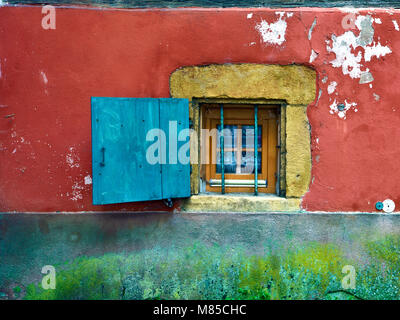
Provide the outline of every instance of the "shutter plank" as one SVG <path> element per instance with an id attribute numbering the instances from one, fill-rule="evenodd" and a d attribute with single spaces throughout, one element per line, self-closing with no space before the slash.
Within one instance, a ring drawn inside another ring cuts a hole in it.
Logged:
<path id="1" fill-rule="evenodd" d="M 179 159 L 179 151 L 186 146 L 189 147 L 189 136 L 183 141 L 176 141 L 183 129 L 188 133 L 189 127 L 189 103 L 187 99 L 166 98 L 164 99 L 159 99 L 160 103 L 160 124 L 162 129 L 166 134 L 167 139 L 166 157 L 167 163 L 162 165 L 162 194 L 164 199 L 173 198 L 181 198 L 190 196 L 190 162 L 186 163 L 181 163 L 181 161 L 186 159 Z M 187 156 L 191 155 L 188 149 Z"/>

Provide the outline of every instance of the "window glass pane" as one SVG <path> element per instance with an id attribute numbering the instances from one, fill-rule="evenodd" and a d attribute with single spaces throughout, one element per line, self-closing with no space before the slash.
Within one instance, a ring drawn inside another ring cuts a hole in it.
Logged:
<path id="1" fill-rule="evenodd" d="M 255 170 L 254 165 L 254 152 L 252 151 L 242 151 L 242 152 L 241 173 L 254 174 Z M 258 166 L 258 173 L 261 174 L 261 170 L 262 162 L 261 152 L 258 152 L 258 156 L 257 160 Z"/>
<path id="2" fill-rule="evenodd" d="M 254 125 L 243 125 L 242 128 L 242 147 L 243 149 L 248 148 L 254 148 Z M 262 142 L 262 126 L 258 126 L 258 148 L 261 148 Z"/>
<path id="3" fill-rule="evenodd" d="M 224 154 L 224 172 L 227 173 L 236 173 L 236 152 L 231 151 L 229 152 L 225 151 Z M 220 153 L 218 150 L 217 154 L 216 173 L 220 173 L 219 174 L 222 172 L 221 167 L 220 157 L 221 157 Z"/>
<path id="4" fill-rule="evenodd" d="M 235 125 L 224 125 L 224 148 L 236 148 L 237 143 L 237 126 Z M 220 147 L 220 130 L 221 126 L 217 125 L 218 134 L 217 135 L 217 149 L 221 148 Z"/>

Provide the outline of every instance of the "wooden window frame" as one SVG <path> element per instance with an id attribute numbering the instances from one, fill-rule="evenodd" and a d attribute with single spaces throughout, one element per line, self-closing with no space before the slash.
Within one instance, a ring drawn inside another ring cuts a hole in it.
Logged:
<path id="1" fill-rule="evenodd" d="M 258 174 L 258 180 L 268 180 L 268 187 L 258 187 L 258 193 L 276 194 L 276 185 L 278 173 L 278 126 L 280 105 L 269 105 L 259 105 L 258 116 L 258 125 L 262 127 L 261 159 L 261 173 Z M 254 125 L 254 105 L 250 104 L 234 104 L 226 103 L 224 106 L 224 125 Z M 216 156 L 217 152 L 216 137 L 209 136 L 206 146 L 207 152 L 205 157 L 209 163 L 203 164 L 202 176 L 206 183 L 206 192 L 221 192 L 221 186 L 210 186 L 210 179 L 221 179 L 221 174 L 216 173 Z M 201 103 L 203 129 L 215 130 L 220 123 L 220 104 L 210 103 Z M 225 173 L 225 180 L 235 179 L 238 180 L 254 180 L 254 174 L 237 174 Z M 226 193 L 250 193 L 254 192 L 254 187 L 233 187 L 225 186 Z M 236 147 L 237 150 L 241 143 L 241 135 L 237 137 L 239 143 Z M 242 156 L 239 151 L 237 157 Z M 245 148 L 248 150 L 252 148 Z"/>

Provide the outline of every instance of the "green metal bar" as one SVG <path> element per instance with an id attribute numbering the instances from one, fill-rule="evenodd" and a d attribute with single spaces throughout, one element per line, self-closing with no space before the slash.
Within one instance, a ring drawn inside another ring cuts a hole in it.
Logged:
<path id="1" fill-rule="evenodd" d="M 224 115 L 223 104 L 220 104 L 220 118 L 221 116 L 220 125 L 220 152 L 221 172 L 221 193 L 224 194 L 225 194 L 225 188 L 224 161 Z"/>
<path id="2" fill-rule="evenodd" d="M 254 108 L 254 171 L 254 194 L 258 196 L 258 105 L 255 105 Z"/>

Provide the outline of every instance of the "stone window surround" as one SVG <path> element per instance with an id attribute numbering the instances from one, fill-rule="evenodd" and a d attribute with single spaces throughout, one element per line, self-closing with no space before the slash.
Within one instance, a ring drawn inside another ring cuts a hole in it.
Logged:
<path id="1" fill-rule="evenodd" d="M 263 196 L 239 195 L 199 194 L 200 180 L 200 165 L 192 163 L 191 183 L 192 197 L 181 202 L 181 210 L 191 212 L 248 212 L 301 211 L 301 199 L 308 190 L 311 177 L 311 148 L 310 127 L 307 115 L 307 106 L 315 100 L 316 94 L 316 71 L 309 67 L 300 65 L 230 64 L 216 64 L 204 66 L 188 66 L 177 69 L 170 75 L 170 93 L 173 98 L 189 98 L 189 116 L 192 121 L 194 130 L 200 132 L 201 124 L 199 104 L 204 102 L 268 104 L 273 103 L 281 105 L 280 139 L 281 143 L 280 168 L 280 193 L 283 197 L 269 195 Z M 191 141 L 191 154 L 199 154 L 199 141 Z"/>

